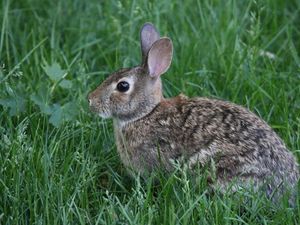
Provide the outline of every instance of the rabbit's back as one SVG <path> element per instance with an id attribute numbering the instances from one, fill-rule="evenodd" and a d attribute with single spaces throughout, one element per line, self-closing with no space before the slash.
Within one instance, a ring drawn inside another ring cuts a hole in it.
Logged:
<path id="1" fill-rule="evenodd" d="M 119 153 L 125 165 L 129 166 L 140 172 L 152 171 L 153 169 L 162 167 L 168 170 L 172 169 L 171 161 L 184 159 L 191 169 L 196 165 L 205 166 L 213 161 L 216 169 L 215 174 L 218 183 L 225 186 L 230 181 L 237 178 L 243 181 L 250 179 L 257 183 L 272 177 L 275 186 L 280 184 L 284 180 L 294 186 L 298 179 L 298 170 L 295 158 L 286 148 L 283 142 L 271 128 L 261 119 L 244 108 L 234 104 L 223 101 L 204 98 L 196 98 L 188 99 L 182 95 L 172 99 L 165 100 L 158 104 L 150 114 L 136 121 L 115 129 Z"/>

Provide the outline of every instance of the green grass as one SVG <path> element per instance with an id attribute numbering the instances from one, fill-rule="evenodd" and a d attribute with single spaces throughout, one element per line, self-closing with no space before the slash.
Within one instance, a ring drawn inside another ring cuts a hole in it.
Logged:
<path id="1" fill-rule="evenodd" d="M 163 76 L 165 96 L 175 96 L 182 92 L 189 96 L 208 96 L 228 100 L 249 108 L 268 122 L 284 140 L 291 151 L 300 158 L 300 2 L 296 0 L 268 0 L 246 1 L 221 0 L 175 1 L 101 1 L 61 0 L 55 1 L 25 0 L 3 0 L 0 4 L 0 151 L 0 224 L 240 224 L 300 224 L 300 207 L 289 208 L 286 202 L 275 205 L 259 195 L 243 191 L 233 196 L 229 195 L 209 194 L 203 175 L 192 179 L 184 168 L 179 168 L 169 177 L 158 174 L 160 185 L 154 185 L 152 177 L 146 181 L 129 178 L 117 155 L 111 121 L 102 120 L 89 112 L 86 97 L 109 73 L 122 67 L 134 66 L 140 62 L 139 31 L 144 22 L 150 21 L 157 26 L 161 34 L 172 38 L 174 46 L 174 58 L 170 71 Z"/>

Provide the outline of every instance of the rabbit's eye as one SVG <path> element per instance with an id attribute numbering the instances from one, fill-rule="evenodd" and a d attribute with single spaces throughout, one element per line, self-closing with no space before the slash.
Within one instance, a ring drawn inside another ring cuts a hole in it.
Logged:
<path id="1" fill-rule="evenodd" d="M 128 91 L 130 86 L 128 82 L 124 81 L 122 81 L 118 83 L 117 86 L 117 90 L 120 92 L 124 92 Z"/>

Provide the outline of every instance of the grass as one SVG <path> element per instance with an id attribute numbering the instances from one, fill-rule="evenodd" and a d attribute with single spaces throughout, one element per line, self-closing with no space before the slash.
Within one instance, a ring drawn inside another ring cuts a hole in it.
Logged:
<path id="1" fill-rule="evenodd" d="M 175 96 L 182 92 L 189 96 L 208 96 L 228 100 L 249 108 L 268 122 L 284 140 L 291 151 L 299 158 L 300 142 L 300 3 L 296 0 L 227 1 L 223 0 L 183 1 L 95 1 L 66 0 L 50 1 L 28 0 L 19 1 L 5 0 L 0 3 L 0 22 L 1 26 L 0 45 L 0 224 L 300 224 L 300 207 L 289 208 L 286 202 L 275 205 L 257 194 L 243 191 L 234 196 L 230 195 L 209 194 L 203 174 L 192 180 L 185 168 L 179 168 L 169 177 L 158 174 L 160 185 L 154 185 L 152 177 L 147 181 L 129 177 L 118 157 L 114 141 L 111 121 L 102 120 L 89 112 L 86 97 L 109 73 L 122 67 L 134 66 L 140 62 L 139 29 L 147 20 L 155 24 L 163 35 L 171 37 L 174 44 L 174 58 L 170 71 L 163 76 L 165 96 Z"/>

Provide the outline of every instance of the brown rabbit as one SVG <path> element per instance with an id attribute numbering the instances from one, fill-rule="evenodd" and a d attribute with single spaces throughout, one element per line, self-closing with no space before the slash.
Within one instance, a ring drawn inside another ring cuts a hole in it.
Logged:
<path id="1" fill-rule="evenodd" d="M 112 74 L 94 91 L 89 96 L 90 108 L 104 118 L 113 118 L 118 152 L 125 166 L 143 174 L 150 172 L 158 168 L 171 171 L 173 167 L 172 161 L 184 159 L 191 170 L 197 165 L 204 166 L 213 162 L 215 170 L 215 183 L 223 189 L 227 188 L 232 181 L 236 181 L 238 185 L 246 185 L 253 184 L 255 188 L 267 183 L 266 191 L 269 196 L 276 190 L 281 193 L 289 188 L 295 189 L 299 177 L 298 166 L 295 158 L 287 149 L 284 143 L 264 121 L 243 107 L 224 101 L 205 98 L 189 98 L 182 95 L 169 99 L 165 99 L 162 94 L 162 85 L 160 75 L 166 72 L 172 61 L 172 41 L 165 37 L 161 38 L 152 24 L 146 23 L 141 30 L 142 65 L 128 69 L 122 69 Z"/>

